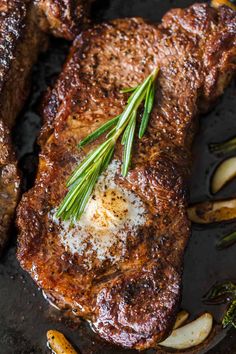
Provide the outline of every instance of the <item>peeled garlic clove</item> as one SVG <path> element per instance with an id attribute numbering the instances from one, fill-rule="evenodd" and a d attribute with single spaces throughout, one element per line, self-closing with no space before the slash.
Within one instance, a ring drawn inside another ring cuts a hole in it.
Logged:
<path id="1" fill-rule="evenodd" d="M 188 216 L 190 221 L 201 224 L 206 224 L 236 219 L 236 199 L 229 199 L 231 200 L 216 201 L 199 203 L 192 206 L 188 208 Z"/>
<path id="2" fill-rule="evenodd" d="M 211 186 L 212 193 L 217 193 L 222 187 L 236 176 L 236 157 L 232 157 L 227 159 L 220 164 L 217 168 L 213 176 Z"/>
<path id="3" fill-rule="evenodd" d="M 209 313 L 205 313 L 193 321 L 184 326 L 174 330 L 170 336 L 164 341 L 157 344 L 159 345 L 175 349 L 187 349 L 198 345 L 202 343 L 209 335 L 212 329 L 213 323 L 213 316 Z"/>
<path id="4" fill-rule="evenodd" d="M 187 311 L 183 310 L 182 311 L 178 313 L 175 324 L 173 329 L 176 329 L 183 325 L 185 323 L 189 316 L 189 313 Z"/>

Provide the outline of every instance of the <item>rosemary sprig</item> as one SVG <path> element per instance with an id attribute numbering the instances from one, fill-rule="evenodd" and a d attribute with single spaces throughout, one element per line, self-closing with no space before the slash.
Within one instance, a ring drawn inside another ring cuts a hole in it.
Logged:
<path id="1" fill-rule="evenodd" d="M 137 121 L 137 112 L 144 101 L 144 109 L 139 130 L 139 138 L 142 138 L 147 128 L 151 111 L 153 107 L 155 92 L 155 81 L 160 69 L 156 68 L 144 81 L 142 84 L 132 88 L 127 88 L 121 91 L 123 93 L 131 93 L 124 111 L 118 116 L 108 121 L 81 141 L 78 146 L 80 148 L 92 142 L 105 133 L 107 133 L 105 141 L 86 156 L 84 160 L 78 165 L 67 182 L 66 186 L 70 189 L 57 210 L 56 217 L 74 222 L 80 218 L 93 191 L 99 177 L 106 169 L 111 161 L 117 141 L 121 137 L 121 142 L 124 147 L 123 152 L 123 157 L 121 173 L 124 177 L 127 175 L 131 160 L 132 154 L 132 150 Z"/>
<path id="2" fill-rule="evenodd" d="M 212 153 L 219 154 L 219 155 L 224 154 L 235 151 L 236 149 L 236 137 L 234 137 L 222 143 L 213 143 L 209 145 L 209 148 Z"/>
<path id="3" fill-rule="evenodd" d="M 216 246 L 219 250 L 224 249 L 231 246 L 236 243 L 236 231 L 235 231 L 231 233 L 226 235 L 219 239 L 216 245 Z"/>
<path id="4" fill-rule="evenodd" d="M 235 284 L 230 281 L 226 281 L 219 283 L 212 287 L 209 292 L 205 295 L 204 300 L 205 303 L 212 304 L 212 305 L 217 304 L 227 303 L 229 304 L 227 309 L 223 316 L 222 321 L 223 328 L 229 327 L 233 327 L 236 328 L 236 284 Z"/>
<path id="5" fill-rule="evenodd" d="M 203 301 L 208 304 L 221 304 L 226 302 L 230 298 L 235 297 L 236 299 L 236 286 L 233 282 L 229 281 L 224 281 L 214 285 L 207 293 L 204 297 Z"/>
<path id="6" fill-rule="evenodd" d="M 116 124 L 117 124 L 118 120 L 119 120 L 120 116 L 118 116 L 110 120 L 93 132 L 81 141 L 78 145 L 80 147 L 82 147 L 92 142 L 97 139 L 97 138 L 103 134 Z"/>
<path id="7" fill-rule="evenodd" d="M 223 318 L 222 323 L 223 327 L 225 328 L 229 326 L 233 326 L 236 330 L 236 299 L 230 303 L 230 304 Z"/>

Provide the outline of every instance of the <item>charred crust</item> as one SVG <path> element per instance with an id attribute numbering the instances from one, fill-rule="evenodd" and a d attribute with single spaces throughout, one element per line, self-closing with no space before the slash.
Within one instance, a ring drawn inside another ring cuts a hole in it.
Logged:
<path id="1" fill-rule="evenodd" d="M 20 179 L 15 156 L 10 140 L 10 134 L 8 129 L 0 119 L 0 253 L 1 253 L 8 239 L 10 227 L 15 213 L 15 209 L 19 199 Z"/>

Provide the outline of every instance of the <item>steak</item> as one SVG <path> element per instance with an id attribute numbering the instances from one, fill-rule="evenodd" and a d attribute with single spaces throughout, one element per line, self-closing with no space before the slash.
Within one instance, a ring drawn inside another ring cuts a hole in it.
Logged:
<path id="1" fill-rule="evenodd" d="M 16 163 L 15 157 L 11 143 L 10 133 L 9 129 L 13 126 L 17 115 L 23 106 L 28 94 L 29 88 L 29 77 L 32 66 L 36 60 L 40 48 L 44 46 L 45 36 L 38 28 L 36 18 L 35 8 L 31 6 L 30 2 L 17 0 L 5 1 L 1 0 L 0 3 L 0 252 L 7 241 L 9 228 L 14 215 L 16 205 L 18 200 L 20 183 Z"/>
<path id="2" fill-rule="evenodd" d="M 45 39 L 45 34 L 38 28 L 35 8 L 30 1 L 18 0 L 1 0 L 0 3 L 0 109 L 0 117 L 9 127 L 13 126 L 17 115 L 23 106 L 28 94 L 29 88 L 29 76 L 31 72 L 32 66 L 36 61 L 40 48 L 44 47 Z"/>
<path id="3" fill-rule="evenodd" d="M 42 0 L 35 3 L 31 0 L 0 0 L 0 108 L 0 118 L 7 122 L 8 126 L 12 127 L 14 123 L 17 114 L 23 106 L 29 90 L 29 78 L 32 66 L 36 62 L 39 52 L 46 48 L 46 36 L 42 30 L 46 26 L 44 17 L 52 18 L 53 13 L 55 17 L 54 22 L 50 20 L 52 32 L 65 34 L 65 37 L 72 37 L 72 30 L 74 30 L 74 36 L 81 28 L 78 23 L 83 19 L 86 23 L 85 14 L 91 1 L 75 0 L 46 1 Z M 66 30 L 70 23 L 71 28 Z M 74 29 L 78 24 L 78 29 Z"/>
<path id="4" fill-rule="evenodd" d="M 49 30 L 55 33 L 63 35 L 67 38 L 72 38 L 81 28 L 82 23 L 88 22 L 85 16 L 91 1 L 76 1 L 72 0 L 58 1 L 46 1 L 42 0 L 35 3 L 31 0 L 0 0 L 0 128 L 1 132 L 0 141 L 0 245 L 0 252 L 7 239 L 8 232 L 18 198 L 19 190 L 19 177 L 17 171 L 16 162 L 9 134 L 9 130 L 14 125 L 16 117 L 22 108 L 28 95 L 30 87 L 30 75 L 33 64 L 36 62 L 39 52 L 46 48 L 47 37 L 44 31 Z M 51 26 L 47 24 L 45 18 L 49 18 Z"/>
<path id="5" fill-rule="evenodd" d="M 36 62 L 39 52 L 46 48 L 46 36 L 39 25 L 43 23 L 42 27 L 45 31 L 45 16 L 52 17 L 52 14 L 58 15 L 58 19 L 51 24 L 51 31 L 57 33 L 65 34 L 65 37 L 69 37 L 69 31 L 72 38 L 72 28 L 77 34 L 81 27 L 78 22 L 83 18 L 86 23 L 85 15 L 86 9 L 91 1 L 66 0 L 60 1 L 43 1 L 34 3 L 32 0 L 0 0 L 0 108 L 0 118 L 7 122 L 8 126 L 12 127 L 15 121 L 16 116 L 23 106 L 29 90 L 29 78 L 32 66 Z M 71 24 L 71 30 L 62 30 Z M 38 10 L 42 8 L 43 8 L 46 14 Z M 78 27 L 75 31 L 75 29 L 78 23 Z"/>
<path id="6" fill-rule="evenodd" d="M 190 223 L 186 216 L 188 183 L 191 167 L 191 148 L 193 137 L 197 129 L 197 116 L 202 112 L 206 112 L 223 92 L 235 72 L 236 44 L 236 13 L 226 6 L 216 10 L 205 4 L 197 4 L 185 9 L 173 9 L 165 15 L 160 25 L 150 24 L 139 18 L 121 19 L 97 25 L 81 34 L 75 41 L 66 64 L 54 88 L 48 92 L 44 102 L 44 124 L 39 141 L 41 147 L 40 162 L 35 186 L 25 194 L 18 208 L 17 222 L 20 232 L 17 255 L 21 265 L 59 308 L 68 308 L 91 323 L 93 329 L 104 339 L 124 347 L 142 349 L 155 346 L 169 334 L 175 321 L 181 299 L 183 257 L 190 233 Z M 121 113 L 128 98 L 119 90 L 140 84 L 157 65 L 160 69 L 154 105 L 147 132 L 141 141 L 136 136 L 131 166 L 127 178 L 122 177 L 120 171 L 122 148 L 118 143 L 113 160 L 108 169 L 99 179 L 94 192 L 81 219 L 73 226 L 68 222 L 59 221 L 55 216 L 56 209 L 67 192 L 65 184 L 72 171 L 88 152 L 103 141 L 104 136 L 82 150 L 77 149 L 78 142 L 109 119 Z"/>
<path id="7" fill-rule="evenodd" d="M 13 150 L 11 146 L 10 135 L 8 129 L 0 119 L 0 253 L 5 246 L 7 239 L 7 237 L 15 211 L 16 206 L 19 198 L 19 189 L 20 181 L 17 169 L 16 162 Z"/>

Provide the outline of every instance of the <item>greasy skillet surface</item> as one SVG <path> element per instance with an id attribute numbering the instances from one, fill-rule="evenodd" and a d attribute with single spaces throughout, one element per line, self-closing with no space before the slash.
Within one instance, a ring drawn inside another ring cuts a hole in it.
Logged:
<path id="1" fill-rule="evenodd" d="M 56 311 L 49 310 L 47 305 L 29 278 L 19 268 L 15 261 L 13 244 L 0 266 L 0 299 L 2 306 L 0 311 L 0 353 L 45 353 L 45 331 L 52 327 L 60 329 L 80 348 L 82 353 L 134 353 L 134 351 L 126 351 L 119 349 L 115 349 L 96 340 L 94 335 L 86 330 L 86 326 L 81 325 L 79 330 L 71 331 L 57 320 L 59 316 Z M 215 252 L 214 243 L 217 236 L 232 229 L 235 224 L 228 224 L 225 228 L 212 226 L 204 230 L 194 227 L 193 234 L 186 256 L 184 291 L 183 307 L 188 309 L 195 315 L 207 308 L 201 304 L 200 297 L 214 281 L 234 276 L 234 248 L 221 252 Z M 192 184 L 192 200 L 201 200 L 208 196 L 207 182 L 209 174 L 208 168 L 210 163 L 213 167 L 217 162 L 216 158 L 209 155 L 207 149 L 207 142 L 226 138 L 232 135 L 232 131 L 236 128 L 235 117 L 235 107 L 233 111 L 233 100 L 235 96 L 235 89 L 231 88 L 217 108 L 208 117 L 208 119 L 202 118 L 202 127 L 195 150 L 195 177 Z M 59 45 L 57 41 L 51 51 L 51 55 L 43 58 L 47 65 L 40 68 L 41 80 L 38 79 L 38 71 L 35 75 L 35 94 L 29 103 L 28 110 L 24 113 L 15 135 L 21 157 L 24 153 L 32 152 L 32 132 L 36 132 L 39 126 L 39 120 L 35 113 L 36 107 L 37 93 L 45 83 L 44 76 L 48 80 L 50 73 L 54 74 L 55 70 L 52 65 L 57 68 L 58 59 L 56 48 L 60 52 Z M 165 2 L 165 8 L 161 9 L 159 1 L 140 2 L 136 1 L 130 2 L 130 8 L 125 10 L 120 4 L 125 2 L 114 1 L 105 13 L 106 17 L 111 17 L 129 15 L 146 15 L 151 15 L 153 19 L 159 20 L 162 14 L 171 6 L 189 5 L 191 1 Z M 236 352 L 236 345 L 232 336 L 227 338 L 226 345 L 221 351 L 214 349 L 212 353 L 226 353 L 226 347 L 230 353 Z M 154 17 L 153 4 L 158 3 L 158 14 Z M 31 165 L 31 159 L 23 159 L 21 165 Z M 63 45 L 61 52 L 65 52 Z"/>

